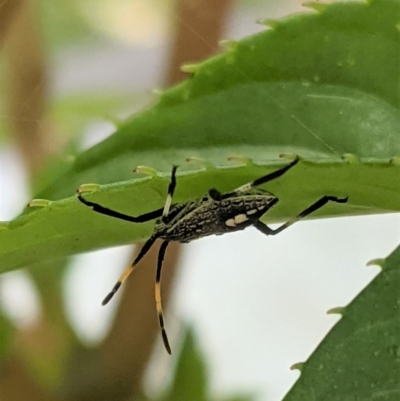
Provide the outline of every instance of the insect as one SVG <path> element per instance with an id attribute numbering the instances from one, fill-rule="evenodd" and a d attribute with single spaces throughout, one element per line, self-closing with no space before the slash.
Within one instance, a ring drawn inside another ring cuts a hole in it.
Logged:
<path id="1" fill-rule="evenodd" d="M 177 166 L 173 166 L 167 197 L 164 207 L 135 217 L 123 214 L 87 200 L 81 194 L 77 196 L 80 202 L 92 208 L 95 212 L 134 223 L 141 223 L 156 219 L 154 231 L 130 266 L 124 272 L 111 291 L 102 302 L 102 306 L 108 303 L 139 262 L 149 250 L 157 239 L 163 240 L 159 250 L 156 274 L 155 291 L 156 308 L 163 341 L 167 352 L 172 354 L 164 324 L 160 286 L 162 265 L 167 246 L 172 241 L 184 243 L 210 235 L 220 235 L 241 230 L 253 226 L 266 235 L 275 235 L 283 231 L 294 223 L 320 208 L 330 201 L 340 203 L 346 203 L 348 198 L 338 198 L 334 196 L 324 196 L 292 219 L 275 229 L 270 228 L 259 219 L 278 202 L 278 197 L 258 187 L 281 176 L 298 163 L 298 157 L 286 166 L 274 172 L 270 173 L 227 193 L 222 193 L 213 188 L 202 198 L 187 202 L 172 204 L 173 197 L 176 186 L 176 174 Z"/>

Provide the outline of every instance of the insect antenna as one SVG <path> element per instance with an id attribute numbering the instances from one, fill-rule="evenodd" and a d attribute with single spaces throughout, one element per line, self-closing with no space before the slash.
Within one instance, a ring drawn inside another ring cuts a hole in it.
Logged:
<path id="1" fill-rule="evenodd" d="M 92 208 L 92 210 L 98 213 L 120 219 L 131 222 L 138 223 L 146 222 L 151 220 L 162 216 L 163 208 L 159 209 L 143 214 L 139 216 L 130 216 L 113 210 L 102 206 L 96 203 L 86 200 L 80 193 L 76 196 L 78 200 L 85 205 Z"/>
<path id="2" fill-rule="evenodd" d="M 280 177 L 299 162 L 299 157 L 296 157 L 296 159 L 292 161 L 292 162 L 280 169 L 264 176 L 257 179 L 238 188 L 233 192 L 243 192 L 247 191 L 256 186 L 258 186 L 273 180 Z"/>
<path id="3" fill-rule="evenodd" d="M 105 298 L 102 303 L 103 306 L 107 304 L 112 298 L 118 290 L 124 281 L 125 281 L 135 268 L 138 263 L 150 249 L 151 247 L 154 243 L 157 238 L 158 237 L 154 235 L 149 238 L 149 239 L 144 245 L 140 251 L 138 255 L 132 263 L 123 273 L 111 291 Z"/>
<path id="4" fill-rule="evenodd" d="M 168 339 L 166 331 L 164 325 L 164 317 L 162 308 L 161 285 L 161 275 L 162 265 L 164 257 L 169 241 L 164 241 L 161 246 L 159 251 L 158 260 L 157 270 L 156 274 L 155 293 L 156 308 L 163 341 L 165 347 L 168 353 L 171 354 L 171 350 Z"/>

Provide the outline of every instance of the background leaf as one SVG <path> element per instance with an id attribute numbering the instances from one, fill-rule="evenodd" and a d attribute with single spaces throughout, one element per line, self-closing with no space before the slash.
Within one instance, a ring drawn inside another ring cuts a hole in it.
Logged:
<path id="1" fill-rule="evenodd" d="M 186 331 L 185 336 L 182 342 L 182 348 L 180 352 L 180 356 L 178 360 L 172 385 L 167 394 L 162 399 L 165 401 L 182 401 L 186 400 L 201 401 L 208 401 L 208 386 L 205 362 L 199 351 L 195 336 L 192 330 L 189 327 Z"/>
<path id="2" fill-rule="evenodd" d="M 301 369 L 301 377 L 283 401 L 324 400 L 336 401 L 383 400 L 391 401 L 398 399 L 400 395 L 399 383 L 400 371 L 400 350 L 398 338 L 400 330 L 400 315 L 399 311 L 400 299 L 400 246 L 386 260 L 377 262 L 382 266 L 382 270 L 369 286 L 341 311 L 342 318 Z"/>

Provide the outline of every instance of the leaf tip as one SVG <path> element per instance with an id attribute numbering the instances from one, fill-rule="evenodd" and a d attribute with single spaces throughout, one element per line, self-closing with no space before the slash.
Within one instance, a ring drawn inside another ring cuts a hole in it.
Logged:
<path id="1" fill-rule="evenodd" d="M 186 158 L 186 162 L 195 162 L 199 164 L 203 167 L 208 168 L 214 168 L 214 164 L 213 166 L 212 163 L 205 159 L 200 157 L 195 156 L 191 156 L 191 157 Z"/>
<path id="2" fill-rule="evenodd" d="M 313 10 L 319 13 L 323 13 L 329 6 L 328 4 L 322 3 L 315 1 L 309 1 L 302 3 L 302 6 Z"/>
<path id="3" fill-rule="evenodd" d="M 294 154 L 288 153 L 281 153 L 283 154 L 279 154 L 279 158 L 284 159 L 291 162 L 296 161 L 294 160 L 301 161 L 302 159 L 299 155 L 292 153 Z"/>
<path id="4" fill-rule="evenodd" d="M 235 155 L 229 156 L 227 160 L 230 161 L 237 162 L 241 164 L 246 165 L 250 163 L 251 163 L 252 160 L 249 157 L 237 154 L 238 155 Z"/>
<path id="5" fill-rule="evenodd" d="M 205 162 L 206 160 L 200 157 L 195 156 L 191 156 L 186 158 L 186 162 L 196 161 L 199 162 Z"/>
<path id="6" fill-rule="evenodd" d="M 199 70 L 200 64 L 201 63 L 193 63 L 189 64 L 185 64 L 180 67 L 180 70 L 185 73 L 192 74 L 193 74 Z"/>
<path id="7" fill-rule="evenodd" d="M 219 46 L 224 50 L 228 51 L 232 51 L 236 50 L 238 46 L 238 42 L 233 40 L 228 39 L 224 39 L 219 41 Z"/>
<path id="8" fill-rule="evenodd" d="M 305 365 L 305 362 L 300 362 L 296 363 L 291 366 L 290 365 L 290 370 L 297 370 L 301 372 L 303 369 Z"/>
<path id="9" fill-rule="evenodd" d="M 267 18 L 261 18 L 256 21 L 257 24 L 261 25 L 266 26 L 272 29 L 276 29 L 281 23 L 279 20 Z"/>
<path id="10" fill-rule="evenodd" d="M 399 156 L 394 156 L 394 157 L 390 159 L 390 164 L 396 165 L 396 166 L 400 165 L 400 156 L 398 155 Z"/>
<path id="11" fill-rule="evenodd" d="M 157 176 L 157 171 L 154 169 L 150 167 L 146 166 L 138 166 L 132 171 L 135 173 L 143 174 L 147 175 L 152 176 L 152 177 Z"/>
<path id="12" fill-rule="evenodd" d="M 165 91 L 163 89 L 159 88 L 155 88 L 151 90 L 151 93 L 154 95 L 159 96 L 163 95 Z"/>
<path id="13" fill-rule="evenodd" d="M 27 207 L 32 207 L 30 208 L 38 207 L 42 208 L 50 206 L 52 203 L 52 201 L 45 199 L 33 199 L 28 203 Z"/>
<path id="14" fill-rule="evenodd" d="M 342 159 L 346 162 L 350 164 L 359 164 L 360 162 L 359 158 L 355 155 L 350 153 L 346 153 L 342 155 Z"/>
<path id="15" fill-rule="evenodd" d="M 376 259 L 371 260 L 365 265 L 370 266 L 378 266 L 383 269 L 385 265 L 385 259 L 378 258 Z"/>
<path id="16" fill-rule="evenodd" d="M 335 307 L 330 309 L 325 313 L 329 315 L 332 314 L 338 314 L 342 316 L 344 315 L 345 311 L 346 308 L 344 307 Z"/>
<path id="17" fill-rule="evenodd" d="M 80 185 L 76 192 L 79 194 L 86 192 L 95 192 L 99 191 L 101 187 L 100 186 L 99 184 L 91 183 L 87 183 L 89 184 L 84 184 Z"/>

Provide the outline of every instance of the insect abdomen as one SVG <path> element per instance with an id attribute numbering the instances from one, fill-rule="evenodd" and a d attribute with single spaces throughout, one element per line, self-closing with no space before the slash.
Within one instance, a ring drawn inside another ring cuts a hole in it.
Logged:
<path id="1" fill-rule="evenodd" d="M 279 200 L 271 194 L 267 195 L 235 196 L 219 201 L 210 200 L 193 205 L 193 209 L 184 214 L 170 225 L 167 224 L 160 232 L 160 237 L 172 241 L 183 242 L 188 242 L 205 236 L 214 235 L 220 235 L 229 232 L 242 230 L 251 225 L 257 220 L 270 208 Z"/>

